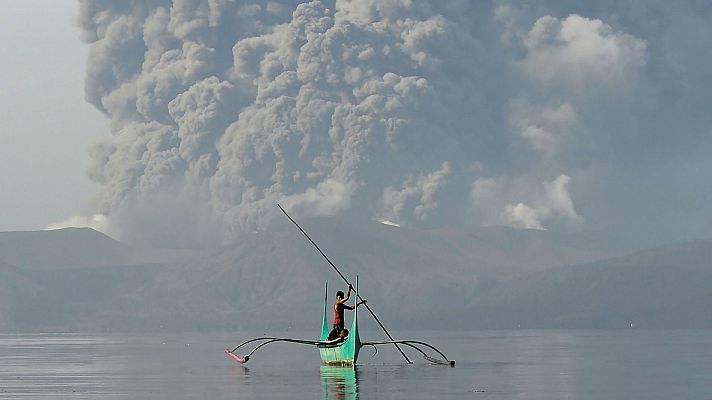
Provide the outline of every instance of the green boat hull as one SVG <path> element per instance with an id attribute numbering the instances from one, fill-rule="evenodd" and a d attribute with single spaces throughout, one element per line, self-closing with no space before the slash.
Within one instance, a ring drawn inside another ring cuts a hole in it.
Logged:
<path id="1" fill-rule="evenodd" d="M 326 365 L 351 366 L 356 365 L 361 344 L 358 328 L 358 306 L 354 311 L 352 326 L 348 336 L 344 342 L 332 347 L 319 347 L 322 363 Z M 331 330 L 329 322 L 329 302 L 328 283 L 325 287 L 325 295 L 323 319 L 322 329 L 320 341 L 326 341 Z M 356 279 L 356 298 L 358 301 L 358 276 Z"/>

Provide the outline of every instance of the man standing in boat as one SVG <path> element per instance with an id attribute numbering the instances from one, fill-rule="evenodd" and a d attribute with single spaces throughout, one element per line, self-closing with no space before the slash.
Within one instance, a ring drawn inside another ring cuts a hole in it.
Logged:
<path id="1" fill-rule="evenodd" d="M 362 304 L 366 303 L 366 300 L 362 300 L 361 302 L 357 303 L 355 307 L 350 306 L 345 303 L 350 299 L 350 294 L 353 290 L 353 286 L 349 284 L 348 293 L 344 295 L 343 291 L 337 291 L 336 296 L 336 300 L 334 306 L 334 313 L 333 328 L 329 335 L 329 339 L 336 339 L 344 329 L 345 323 L 344 310 L 352 310 Z"/>

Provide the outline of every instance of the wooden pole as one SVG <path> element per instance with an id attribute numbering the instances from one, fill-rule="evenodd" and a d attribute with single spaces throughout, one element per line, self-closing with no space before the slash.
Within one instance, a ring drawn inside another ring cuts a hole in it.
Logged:
<path id="1" fill-rule="evenodd" d="M 287 212 L 283 209 L 281 205 L 277 204 L 280 209 L 285 215 L 305 236 L 333 268 L 344 281 L 350 286 L 353 286 L 337 267 L 326 255 L 317 244 L 301 227 L 295 220 L 291 218 Z M 378 324 L 382 329 L 390 340 L 394 342 L 393 338 L 381 322 L 367 303 L 363 304 L 373 317 Z M 413 364 L 412 363 L 396 342 L 395 346 L 409 364 Z M 362 301 L 363 299 L 357 292 L 357 298 Z"/>

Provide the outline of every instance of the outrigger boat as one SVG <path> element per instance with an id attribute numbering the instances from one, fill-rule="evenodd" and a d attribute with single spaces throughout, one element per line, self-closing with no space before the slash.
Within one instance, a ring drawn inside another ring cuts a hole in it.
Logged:
<path id="1" fill-rule="evenodd" d="M 374 357 L 377 353 L 377 345 L 395 345 L 408 363 L 412 363 L 399 346 L 404 345 L 417 351 L 430 363 L 455 367 L 455 361 L 449 359 L 440 351 L 433 346 L 422 341 L 410 340 L 394 340 L 367 304 L 363 304 L 384 331 L 390 340 L 385 341 L 361 342 L 358 321 L 358 306 L 354 307 L 353 320 L 347 338 L 329 339 L 329 307 L 328 282 L 325 286 L 325 293 L 321 334 L 318 341 L 292 338 L 264 337 L 254 338 L 241 343 L 231 350 L 225 349 L 225 353 L 234 360 L 242 364 L 247 363 L 255 352 L 268 344 L 280 342 L 285 343 L 293 343 L 314 346 L 319 350 L 322 364 L 326 365 L 347 366 L 354 366 L 358 359 L 360 349 L 365 346 L 372 346 L 374 350 Z M 278 205 L 284 213 L 304 234 L 337 272 L 346 283 L 350 285 L 346 278 L 321 250 L 318 246 L 296 222 Z M 234 353 L 239 349 L 249 344 L 257 345 L 248 354 L 241 356 Z M 359 294 L 359 284 L 357 275 L 355 288 L 356 300 L 363 300 Z M 443 359 L 430 356 L 422 347 L 434 351 Z"/>
<path id="2" fill-rule="evenodd" d="M 404 345 L 416 350 L 428 361 L 435 364 L 455 366 L 455 361 L 447 358 L 444 354 L 434 347 L 424 342 L 412 340 L 394 340 L 371 342 L 361 342 L 360 338 L 358 320 L 358 307 L 355 307 L 351 329 L 347 337 L 343 339 L 329 340 L 328 310 L 329 310 L 328 284 L 326 284 L 321 336 L 318 341 L 291 338 L 263 337 L 248 340 L 240 344 L 231 350 L 225 349 L 225 354 L 242 364 L 248 362 L 256 351 L 268 344 L 279 342 L 309 345 L 318 347 L 322 364 L 336 366 L 352 366 L 356 364 L 361 347 L 371 346 L 375 349 L 374 356 L 377 352 L 377 345 Z M 236 355 L 235 351 L 251 343 L 258 344 L 245 356 Z M 436 352 L 442 359 L 432 357 L 423 350 L 421 346 Z M 358 299 L 358 276 L 356 282 L 356 296 Z"/>

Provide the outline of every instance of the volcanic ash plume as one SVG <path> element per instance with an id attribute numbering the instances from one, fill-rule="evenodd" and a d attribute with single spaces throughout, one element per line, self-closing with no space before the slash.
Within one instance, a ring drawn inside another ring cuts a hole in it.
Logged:
<path id="1" fill-rule="evenodd" d="M 470 188 L 482 166 L 503 156 L 507 138 L 492 132 L 509 130 L 506 100 L 514 95 L 507 87 L 510 61 L 496 56 L 492 46 L 502 46 L 496 35 L 489 45 L 478 38 L 494 19 L 494 10 L 478 10 L 468 2 L 374 1 L 257 2 L 228 0 L 160 0 L 116 2 L 84 0 L 79 13 L 83 39 L 91 44 L 86 81 L 86 98 L 112 120 L 112 135 L 92 147 L 90 177 L 102 185 L 96 200 L 96 212 L 108 216 L 112 229 L 125 236 L 189 242 L 210 236 L 209 231 L 228 238 L 265 226 L 280 202 L 299 216 L 348 214 L 406 224 L 436 225 L 461 220 L 470 198 Z"/>

